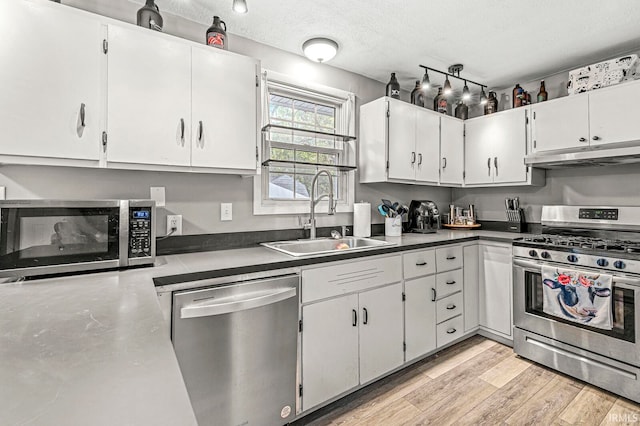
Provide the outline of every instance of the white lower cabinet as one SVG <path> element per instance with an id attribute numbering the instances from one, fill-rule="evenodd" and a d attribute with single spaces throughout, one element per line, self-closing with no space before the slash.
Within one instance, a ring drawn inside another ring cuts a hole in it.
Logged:
<path id="1" fill-rule="evenodd" d="M 482 243 L 479 246 L 479 324 L 488 331 L 499 335 L 510 340 L 512 339 L 512 278 L 511 245 L 495 243 L 488 244 Z"/>
<path id="2" fill-rule="evenodd" d="M 307 410 L 374 379 L 402 365 L 404 360 L 403 341 L 403 310 L 400 255 L 356 261 L 344 262 L 335 265 L 313 268 L 303 271 L 301 297 L 302 302 L 301 363 L 302 409 Z M 319 281 L 324 275 L 324 285 Z"/>
<path id="3" fill-rule="evenodd" d="M 433 294 L 435 287 L 435 275 L 413 279 L 405 281 L 405 323 L 406 361 L 410 361 L 436 349 L 436 336 L 435 332 L 436 318 L 436 305 L 433 299 Z"/>

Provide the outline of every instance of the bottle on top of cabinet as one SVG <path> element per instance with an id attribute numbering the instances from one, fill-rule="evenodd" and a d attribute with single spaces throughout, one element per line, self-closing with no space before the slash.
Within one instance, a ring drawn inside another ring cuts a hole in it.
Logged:
<path id="1" fill-rule="evenodd" d="M 422 107 L 424 106 L 424 93 L 422 89 L 421 84 L 419 80 L 416 80 L 416 85 L 412 92 L 411 93 L 411 103 Z"/>
<path id="2" fill-rule="evenodd" d="M 445 114 L 446 115 L 447 114 L 447 110 L 448 104 L 447 97 L 443 94 L 442 90 L 444 89 L 440 88 L 439 87 L 437 96 L 434 99 L 434 111 Z"/>
<path id="3" fill-rule="evenodd" d="M 548 94 L 545 87 L 545 83 L 543 79 L 540 84 L 540 89 L 537 95 L 537 102 L 542 102 L 547 100 L 548 98 Z"/>
<path id="4" fill-rule="evenodd" d="M 467 105 L 462 101 L 459 101 L 459 102 L 455 109 L 455 117 L 460 119 L 465 120 L 468 118 L 468 113 L 469 109 Z"/>
<path id="5" fill-rule="evenodd" d="M 228 47 L 226 31 L 226 23 L 219 18 L 218 16 L 214 16 L 212 25 L 207 29 L 206 35 L 206 39 L 207 45 L 211 46 L 225 50 L 228 50 Z"/>
<path id="6" fill-rule="evenodd" d="M 495 113 L 498 111 L 498 101 L 497 97 L 496 92 L 490 91 L 487 103 L 485 105 L 484 110 L 484 114 L 486 115 L 490 114 Z"/>
<path id="7" fill-rule="evenodd" d="M 391 73 L 391 77 L 389 82 L 387 83 L 386 88 L 386 96 L 396 99 L 400 99 L 400 86 L 395 73 Z"/>
<path id="8" fill-rule="evenodd" d="M 163 27 L 163 19 L 159 12 L 159 9 L 154 0 L 146 0 L 145 5 L 137 11 L 137 25 L 142 27 L 147 28 L 158 31 L 162 31 Z"/>
<path id="9" fill-rule="evenodd" d="M 514 108 L 522 106 L 523 102 L 524 99 L 525 101 L 525 93 L 523 88 L 518 84 L 516 84 L 512 92 L 512 107 Z"/>

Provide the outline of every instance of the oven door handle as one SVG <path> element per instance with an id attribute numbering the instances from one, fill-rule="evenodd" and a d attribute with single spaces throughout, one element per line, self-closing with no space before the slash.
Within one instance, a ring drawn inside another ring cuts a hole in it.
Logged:
<path id="1" fill-rule="evenodd" d="M 537 261 L 526 260 L 517 258 L 513 258 L 512 263 L 515 266 L 519 266 L 525 268 L 529 268 L 537 270 L 540 270 L 543 264 Z"/>

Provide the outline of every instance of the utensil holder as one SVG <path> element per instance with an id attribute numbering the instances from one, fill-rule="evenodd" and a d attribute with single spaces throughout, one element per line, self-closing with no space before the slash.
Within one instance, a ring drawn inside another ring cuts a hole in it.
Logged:
<path id="1" fill-rule="evenodd" d="M 516 209 L 512 209 L 506 210 L 507 224 L 507 231 L 519 233 L 526 232 L 526 228 L 527 228 L 523 209 L 520 208 Z"/>
<path id="2" fill-rule="evenodd" d="M 393 217 L 385 217 L 385 236 L 401 236 L 402 232 L 402 216 L 397 216 Z"/>

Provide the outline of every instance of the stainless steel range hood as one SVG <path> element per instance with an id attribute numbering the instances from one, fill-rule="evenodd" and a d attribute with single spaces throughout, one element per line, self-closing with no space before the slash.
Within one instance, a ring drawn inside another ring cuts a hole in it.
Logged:
<path id="1" fill-rule="evenodd" d="M 549 169 L 557 168 L 599 166 L 604 166 L 635 163 L 640 163 L 640 146 L 609 149 L 593 149 L 574 152 L 568 152 L 553 154 L 546 154 L 530 155 L 525 158 L 525 164 L 533 167 Z"/>

